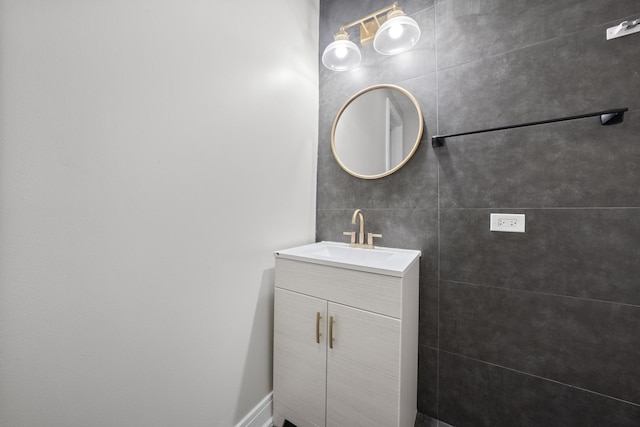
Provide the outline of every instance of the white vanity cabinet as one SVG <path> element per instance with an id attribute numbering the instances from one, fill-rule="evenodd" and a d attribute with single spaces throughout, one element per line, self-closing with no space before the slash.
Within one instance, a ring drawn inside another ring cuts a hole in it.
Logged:
<path id="1" fill-rule="evenodd" d="M 282 427 L 285 419 L 299 427 L 375 427 L 409 427 L 414 425 L 416 410 L 418 335 L 418 303 L 419 251 L 411 251 L 418 254 L 405 271 L 391 272 L 393 275 L 317 263 L 277 256 L 274 319 L 274 426 Z"/>

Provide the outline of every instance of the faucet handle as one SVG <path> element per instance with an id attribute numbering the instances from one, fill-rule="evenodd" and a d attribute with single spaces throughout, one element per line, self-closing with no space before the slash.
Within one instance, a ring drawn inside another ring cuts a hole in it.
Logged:
<path id="1" fill-rule="evenodd" d="M 382 234 L 368 233 L 368 235 L 367 244 L 373 247 L 374 240 L 372 239 L 377 238 L 381 238 L 382 236 Z"/>
<path id="2" fill-rule="evenodd" d="M 343 235 L 350 236 L 350 244 L 355 244 L 356 242 L 356 233 L 355 231 L 349 232 L 345 232 L 347 231 L 343 232 Z"/>

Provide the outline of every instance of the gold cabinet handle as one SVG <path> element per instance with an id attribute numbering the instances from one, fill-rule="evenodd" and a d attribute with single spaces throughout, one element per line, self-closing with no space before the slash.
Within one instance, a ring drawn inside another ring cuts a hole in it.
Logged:
<path id="1" fill-rule="evenodd" d="M 317 312 L 316 317 L 316 343 L 319 344 L 320 342 L 320 335 L 321 337 L 320 328 L 320 321 L 322 318 L 321 313 L 319 312 Z"/>
<path id="2" fill-rule="evenodd" d="M 334 320 L 333 316 L 330 316 L 329 325 L 329 348 L 332 349 L 333 349 L 333 328 Z"/>

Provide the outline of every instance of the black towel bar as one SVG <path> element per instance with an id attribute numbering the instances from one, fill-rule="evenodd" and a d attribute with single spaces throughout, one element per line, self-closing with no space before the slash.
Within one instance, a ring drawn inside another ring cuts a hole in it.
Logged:
<path id="1" fill-rule="evenodd" d="M 597 112 L 546 120 L 499 127 L 460 133 L 444 135 L 437 135 L 432 137 L 432 147 L 439 147 L 443 146 L 446 138 L 474 134 L 496 131 L 516 128 L 543 124 L 578 119 L 596 116 L 600 116 L 601 125 L 611 125 L 623 122 L 624 118 L 624 112 L 628 111 L 628 108 L 618 108 Z"/>

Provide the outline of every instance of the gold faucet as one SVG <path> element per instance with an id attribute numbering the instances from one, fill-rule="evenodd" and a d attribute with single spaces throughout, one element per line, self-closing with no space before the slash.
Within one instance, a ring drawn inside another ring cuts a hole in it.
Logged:
<path id="1" fill-rule="evenodd" d="M 364 215 L 362 210 L 357 208 L 353 214 L 351 222 L 353 224 L 357 224 L 358 220 L 358 218 L 360 222 L 359 225 L 358 244 L 360 245 L 364 245 L 365 243 L 364 224 Z"/>
<path id="2" fill-rule="evenodd" d="M 358 242 L 356 244 L 356 232 L 343 232 L 344 235 L 350 236 L 350 246 L 353 247 L 374 249 L 373 239 L 377 237 L 382 237 L 382 234 L 367 233 L 369 234 L 365 240 L 364 219 L 364 212 L 360 209 L 356 209 L 353 214 L 351 222 L 353 224 L 358 224 L 358 220 L 359 222 Z"/>

